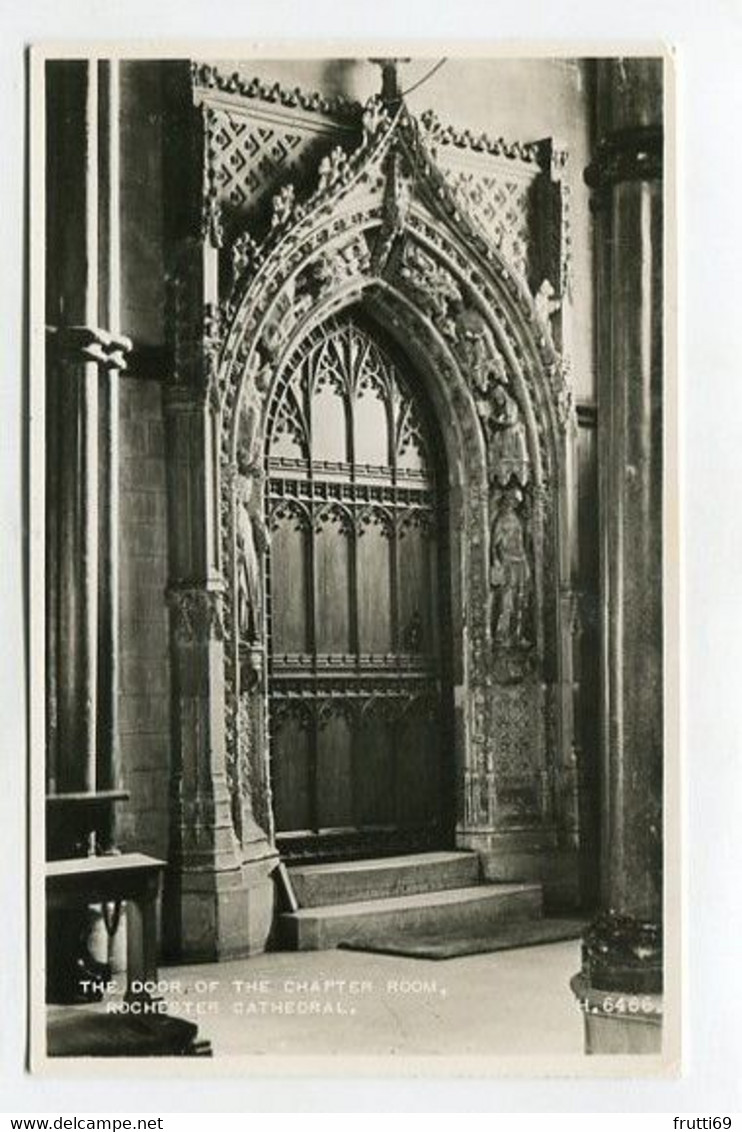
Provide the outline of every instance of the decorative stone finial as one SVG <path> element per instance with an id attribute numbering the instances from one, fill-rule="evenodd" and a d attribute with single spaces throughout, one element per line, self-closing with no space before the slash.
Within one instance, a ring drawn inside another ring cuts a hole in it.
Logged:
<path id="1" fill-rule="evenodd" d="M 382 85 L 381 96 L 382 102 L 388 105 L 398 103 L 401 98 L 401 93 L 397 68 L 398 64 L 410 62 L 410 58 L 373 58 L 368 61 L 381 67 L 382 75 Z"/>

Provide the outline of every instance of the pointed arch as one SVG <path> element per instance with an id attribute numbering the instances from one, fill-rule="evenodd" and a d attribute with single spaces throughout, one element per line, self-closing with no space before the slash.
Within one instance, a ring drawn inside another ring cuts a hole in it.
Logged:
<path id="1" fill-rule="evenodd" d="M 351 308 L 359 309 L 411 359 L 439 422 L 449 477 L 452 562 L 450 594 L 461 843 L 505 829 L 519 821 L 554 825 L 554 766 L 571 742 L 569 719 L 561 712 L 562 592 L 566 583 L 563 550 L 568 511 L 565 493 L 566 395 L 562 367 L 547 326 L 521 278 L 467 216 L 425 148 L 416 125 L 403 105 L 343 166 L 336 179 L 328 178 L 305 204 L 281 220 L 237 283 L 227 305 L 228 322 L 218 375 L 221 466 L 221 525 L 231 643 L 225 676 L 232 741 L 239 746 L 240 699 L 249 687 L 243 673 L 265 664 L 260 637 L 243 641 L 237 617 L 238 555 L 235 474 L 252 475 L 261 492 L 262 456 L 240 472 L 238 456 L 250 418 L 252 452 L 261 454 L 287 399 L 286 384 L 308 342 L 321 341 L 333 319 Z M 251 740 L 261 760 L 269 757 L 262 704 L 262 731 Z M 293 419 L 301 419 L 301 406 L 293 406 Z"/>

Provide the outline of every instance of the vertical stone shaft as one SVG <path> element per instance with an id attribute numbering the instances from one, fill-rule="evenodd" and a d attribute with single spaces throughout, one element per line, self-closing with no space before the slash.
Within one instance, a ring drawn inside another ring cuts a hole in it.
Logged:
<path id="1" fill-rule="evenodd" d="M 603 61 L 598 72 L 599 125 L 604 134 L 590 178 L 598 193 L 596 214 L 601 281 L 598 307 L 602 342 L 600 364 L 601 555 L 603 623 L 604 750 L 602 848 L 602 908 L 660 923 L 662 911 L 662 871 L 661 867 L 663 722 L 662 637 L 662 406 L 663 384 L 662 319 L 662 63 L 658 60 Z"/>
<path id="2" fill-rule="evenodd" d="M 95 791 L 97 780 L 96 762 L 97 755 L 98 585 L 98 480 L 99 454 L 98 419 L 99 397 L 97 363 L 84 362 L 80 420 L 82 461 L 80 470 L 81 480 L 82 564 L 81 615 L 82 670 L 81 693 L 81 718 L 82 730 L 81 755 L 84 759 L 84 788 Z M 84 184 L 85 188 L 85 259 L 84 304 L 85 325 L 92 327 L 98 324 L 98 83 L 97 60 L 86 63 L 85 152 Z"/>
<path id="3" fill-rule="evenodd" d="M 662 956 L 663 636 L 662 613 L 663 270 L 662 117 L 663 60 L 622 58 L 596 61 L 595 76 L 598 144 L 594 162 L 584 174 L 595 194 L 598 326 L 599 330 L 598 437 L 600 526 L 602 753 L 600 914 L 584 935 L 581 971 L 571 982 L 584 1012 L 586 1053 L 658 1053 L 662 1047 Z M 612 1009 L 613 995 L 645 995 L 642 1014 L 628 1018 Z"/>
<path id="4" fill-rule="evenodd" d="M 219 501 L 217 428 L 218 410 L 202 344 L 204 312 L 216 296 L 215 252 L 208 243 L 193 239 L 183 245 L 180 269 L 184 314 L 178 324 L 181 340 L 176 347 L 178 379 L 168 390 L 167 407 L 170 589 L 174 701 L 173 837 L 168 920 L 172 933 L 169 946 L 185 958 L 210 959 L 248 951 L 250 944 L 240 855 L 234 827 L 227 769 L 225 702 L 225 633 L 218 514 Z"/>
<path id="5" fill-rule="evenodd" d="M 604 374 L 602 402 L 609 409 L 600 436 L 606 468 L 603 483 L 603 570 L 605 639 L 604 672 L 607 717 L 605 760 L 602 899 L 604 907 L 657 922 L 661 918 L 662 678 L 662 458 L 661 430 L 662 376 L 661 306 L 662 270 L 662 182 L 638 180 L 614 185 L 610 207 L 611 358 Z"/>
<path id="6" fill-rule="evenodd" d="M 56 386 L 49 400 L 49 427 L 55 432 L 49 475 L 56 513 L 48 535 L 54 539 L 59 581 L 52 605 L 57 618 L 50 655 L 57 692 L 57 745 L 54 783 L 60 791 L 96 789 L 98 634 L 98 400 L 98 364 L 88 351 L 59 347 L 56 363 L 50 366 L 49 383 Z M 50 246 L 50 280 L 47 295 L 47 322 L 59 329 L 59 341 L 71 341 L 66 333 L 98 325 L 98 96 L 97 63 L 88 61 L 48 69 L 48 103 L 51 113 L 50 161 L 53 174 L 47 205 L 47 236 Z"/>
<path id="7" fill-rule="evenodd" d="M 114 365 L 100 371 L 101 476 L 104 493 L 101 509 L 100 538 L 101 543 L 99 665 L 100 706 L 99 719 L 98 778 L 101 789 L 114 789 L 122 786 L 118 732 L 119 643 L 119 372 Z M 115 59 L 100 63 L 101 93 L 101 186 L 105 195 L 101 203 L 101 229 L 103 237 L 100 258 L 100 322 L 114 337 L 120 334 L 120 212 L 119 64 Z M 110 837 L 114 840 L 114 829 L 110 828 Z"/>

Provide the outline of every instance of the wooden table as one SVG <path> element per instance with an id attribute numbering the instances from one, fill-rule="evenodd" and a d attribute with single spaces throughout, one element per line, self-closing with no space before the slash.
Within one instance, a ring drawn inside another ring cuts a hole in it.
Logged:
<path id="1" fill-rule="evenodd" d="M 47 906 L 49 910 L 84 906 L 112 901 L 127 901 L 127 998 L 144 996 L 141 989 L 147 981 L 157 979 L 156 903 L 165 862 L 140 853 L 126 853 L 115 855 L 82 857 L 48 861 L 46 865 L 46 884 Z"/>

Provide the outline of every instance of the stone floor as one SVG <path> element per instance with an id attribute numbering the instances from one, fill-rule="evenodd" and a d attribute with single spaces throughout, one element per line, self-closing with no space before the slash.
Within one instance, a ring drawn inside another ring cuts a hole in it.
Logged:
<path id="1" fill-rule="evenodd" d="M 582 1053 L 582 1019 L 569 988 L 569 979 L 579 968 L 579 943 L 567 942 L 441 961 L 413 959 L 338 950 L 321 952 L 277 953 L 226 963 L 162 969 L 160 990 L 172 1013 L 198 1021 L 201 1037 L 210 1040 L 216 1059 L 223 1055 L 284 1054 L 437 1054 L 566 1055 Z"/>

